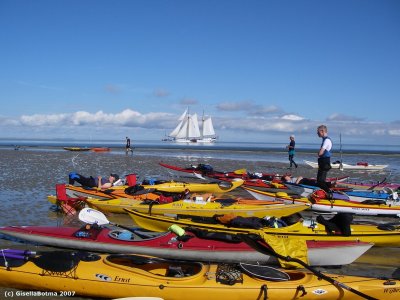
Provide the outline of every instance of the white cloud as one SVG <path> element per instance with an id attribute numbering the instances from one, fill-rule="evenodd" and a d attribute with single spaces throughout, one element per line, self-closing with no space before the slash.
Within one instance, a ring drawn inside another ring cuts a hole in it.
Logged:
<path id="1" fill-rule="evenodd" d="M 304 120 L 304 118 L 300 116 L 292 114 L 286 114 L 288 115 L 283 115 L 282 118 L 284 120 L 295 121 L 299 121 Z"/>
<path id="2" fill-rule="evenodd" d="M 164 121 L 170 121 L 174 118 L 171 114 L 165 113 L 154 113 L 142 114 L 136 111 L 129 109 L 127 109 L 119 113 L 113 114 L 108 114 L 101 111 L 93 113 L 83 111 L 79 111 L 72 114 L 61 114 L 43 115 L 37 114 L 29 116 L 25 115 L 20 117 L 19 122 L 21 125 L 30 126 L 55 126 L 72 125 L 76 126 L 89 125 L 104 125 L 127 126 L 134 126 L 150 124 L 157 124 Z"/>
<path id="3" fill-rule="evenodd" d="M 368 122 L 355 118 L 349 118 L 345 121 L 339 121 L 336 117 L 326 121 L 306 119 L 298 114 L 288 113 L 278 116 L 273 114 L 261 115 L 243 114 L 239 116 L 221 113 L 212 117 L 218 136 L 223 137 L 225 132 L 228 136 L 239 136 L 241 140 L 262 140 L 268 134 L 300 134 L 304 136 L 309 136 L 311 140 L 315 140 L 317 125 L 326 124 L 330 134 L 338 136 L 340 132 L 345 140 L 363 139 L 375 143 L 377 139 L 393 139 L 392 143 L 398 142 L 400 135 L 400 122 L 385 123 L 379 122 Z M 18 118 L 0 117 L 0 124 L 3 134 L 11 135 L 10 130 L 23 133 L 29 137 L 31 133 L 42 134 L 46 137 L 50 137 L 52 132 L 57 138 L 62 134 L 68 137 L 73 133 L 78 131 L 82 133 L 95 130 L 104 132 L 104 138 L 113 138 L 113 132 L 123 132 L 127 130 L 134 130 L 147 131 L 146 136 L 164 135 L 165 131 L 171 130 L 176 126 L 179 115 L 160 112 L 152 112 L 144 114 L 131 109 L 126 109 L 117 113 L 106 113 L 102 111 L 93 112 L 79 111 L 69 114 L 46 114 L 24 115 Z M 78 130 L 82 127 L 88 127 L 87 130 Z"/>

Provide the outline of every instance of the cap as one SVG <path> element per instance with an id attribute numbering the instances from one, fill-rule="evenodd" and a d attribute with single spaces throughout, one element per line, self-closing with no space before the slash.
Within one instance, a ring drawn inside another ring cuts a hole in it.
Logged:
<path id="1" fill-rule="evenodd" d="M 117 174 L 113 173 L 112 173 L 109 175 L 115 178 L 115 182 L 116 181 L 120 178 L 119 177 Z"/>

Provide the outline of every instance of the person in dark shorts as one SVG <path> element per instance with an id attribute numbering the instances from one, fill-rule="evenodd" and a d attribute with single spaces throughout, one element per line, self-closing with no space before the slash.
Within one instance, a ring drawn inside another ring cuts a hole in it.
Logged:
<path id="1" fill-rule="evenodd" d="M 318 165 L 317 182 L 318 186 L 324 190 L 328 193 L 330 193 L 329 187 L 326 181 L 327 174 L 331 167 L 331 162 L 330 160 L 331 156 L 332 142 L 328 135 L 328 131 L 326 125 L 320 125 L 317 129 L 317 133 L 320 138 L 322 138 L 322 141 L 320 149 L 318 153 Z"/>
<path id="2" fill-rule="evenodd" d="M 295 139 L 294 135 L 291 135 L 290 138 L 290 142 L 288 146 L 285 147 L 288 149 L 288 155 L 290 164 L 289 168 L 292 168 L 292 165 L 294 165 L 296 169 L 298 166 L 294 160 L 295 150 Z"/>
<path id="3" fill-rule="evenodd" d="M 131 141 L 129 137 L 126 137 L 126 153 L 127 155 L 130 151 L 133 155 L 133 151 L 131 147 Z"/>

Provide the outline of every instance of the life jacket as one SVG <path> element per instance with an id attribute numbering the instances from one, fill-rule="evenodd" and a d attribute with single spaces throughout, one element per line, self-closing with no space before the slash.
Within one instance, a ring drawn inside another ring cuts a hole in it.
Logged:
<path id="1" fill-rule="evenodd" d="M 325 150 L 322 156 L 320 157 L 324 157 L 326 158 L 331 157 L 331 153 L 329 149 L 329 151 L 325 149 Z M 326 139 L 332 140 L 328 137 L 324 137 L 322 140 L 321 147 L 322 147 Z"/>
<path id="2" fill-rule="evenodd" d="M 313 191 L 310 196 L 310 200 L 314 203 L 318 202 L 320 200 L 329 198 L 327 197 L 327 193 L 324 190 L 320 189 L 317 189 Z"/>

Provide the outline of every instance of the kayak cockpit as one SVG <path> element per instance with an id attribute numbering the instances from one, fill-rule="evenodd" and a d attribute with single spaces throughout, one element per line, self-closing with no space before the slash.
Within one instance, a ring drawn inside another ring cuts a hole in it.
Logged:
<path id="1" fill-rule="evenodd" d="M 168 232 L 155 232 L 140 228 L 133 228 L 131 231 L 118 229 L 110 231 L 108 234 L 112 239 L 123 241 L 139 241 L 150 240 L 158 238 L 166 235 L 170 233 Z"/>
<path id="2" fill-rule="evenodd" d="M 135 269 L 135 271 L 144 272 L 157 276 L 161 276 L 171 278 L 183 278 L 198 275 L 196 274 L 201 274 L 204 266 L 202 263 L 197 262 L 173 260 L 160 258 L 137 255 L 131 254 L 127 255 L 123 254 L 113 254 L 115 255 L 110 255 L 105 258 L 105 263 L 117 267 L 127 270 Z"/>

